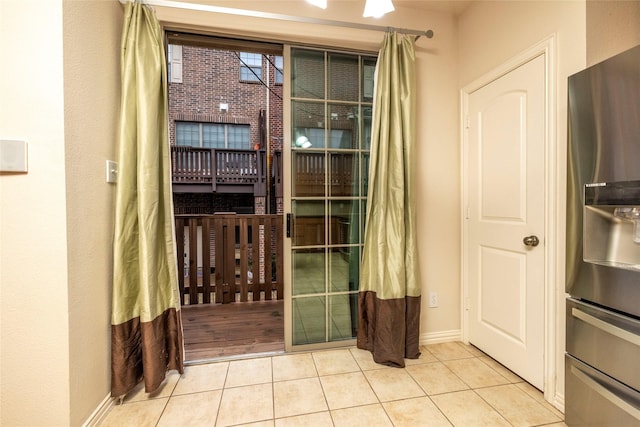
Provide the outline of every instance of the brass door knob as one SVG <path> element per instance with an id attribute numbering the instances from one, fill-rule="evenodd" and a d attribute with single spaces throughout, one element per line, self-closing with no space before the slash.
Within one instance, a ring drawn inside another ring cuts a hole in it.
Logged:
<path id="1" fill-rule="evenodd" d="M 539 242 L 539 238 L 537 236 L 533 235 L 532 235 L 524 238 L 523 241 L 524 245 L 533 247 L 538 246 Z"/>

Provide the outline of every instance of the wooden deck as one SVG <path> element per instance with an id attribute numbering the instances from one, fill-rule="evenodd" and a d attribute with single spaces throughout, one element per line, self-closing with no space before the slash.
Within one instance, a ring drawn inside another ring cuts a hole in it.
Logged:
<path id="1" fill-rule="evenodd" d="M 222 358 L 260 353 L 284 351 L 284 317 L 282 300 L 254 302 L 182 306 L 182 317 L 185 346 L 185 358 L 188 362 L 192 361 Z"/>

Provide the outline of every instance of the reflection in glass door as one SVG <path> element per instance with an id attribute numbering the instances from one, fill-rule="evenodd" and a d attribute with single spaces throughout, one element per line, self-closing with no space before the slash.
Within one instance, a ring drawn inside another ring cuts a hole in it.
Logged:
<path id="1" fill-rule="evenodd" d="M 337 342 L 352 345 L 357 329 L 357 295 L 366 203 L 373 90 L 373 77 L 376 58 L 372 56 L 303 48 L 289 48 L 290 74 L 288 121 L 289 142 L 288 158 L 290 177 L 284 211 L 290 213 L 288 254 L 290 261 L 290 289 L 288 301 L 290 316 L 288 347 L 293 348 L 336 346 Z"/>

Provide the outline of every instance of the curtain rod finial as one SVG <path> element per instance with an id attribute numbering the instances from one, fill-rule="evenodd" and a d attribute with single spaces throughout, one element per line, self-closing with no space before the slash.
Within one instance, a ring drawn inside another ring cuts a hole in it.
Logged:
<path id="1" fill-rule="evenodd" d="M 416 41 L 421 37 L 424 35 L 425 36 L 430 39 L 433 38 L 434 34 L 435 33 L 431 30 L 428 30 L 423 33 L 425 34 L 419 34 L 415 37 L 414 41 Z"/>

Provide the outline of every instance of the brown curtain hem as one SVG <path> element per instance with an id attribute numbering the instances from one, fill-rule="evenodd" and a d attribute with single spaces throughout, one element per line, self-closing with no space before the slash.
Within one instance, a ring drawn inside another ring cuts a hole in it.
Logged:
<path id="1" fill-rule="evenodd" d="M 174 308 L 169 308 L 150 322 L 141 322 L 139 317 L 117 325 L 112 325 L 112 346 L 111 393 L 112 397 L 119 397 L 125 395 L 135 387 L 140 381 L 145 381 L 145 392 L 150 393 L 157 390 L 166 377 L 166 372 L 170 370 L 177 370 L 181 375 L 184 371 L 184 364 L 182 350 L 182 330 L 180 312 Z"/>
<path id="2" fill-rule="evenodd" d="M 358 320 L 359 324 L 357 336 L 357 347 L 371 352 L 376 363 L 394 367 L 405 367 L 404 359 L 416 359 L 420 357 L 419 342 L 419 332 L 421 296 L 414 297 L 408 296 L 403 298 L 391 299 L 379 299 L 374 291 L 361 291 L 358 296 Z"/>

